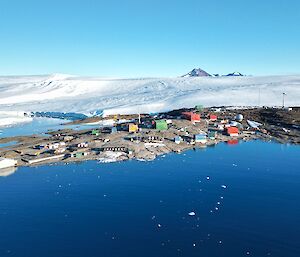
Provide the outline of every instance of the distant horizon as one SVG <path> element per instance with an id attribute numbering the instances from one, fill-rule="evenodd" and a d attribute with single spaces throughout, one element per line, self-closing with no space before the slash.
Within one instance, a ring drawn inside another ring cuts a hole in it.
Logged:
<path id="1" fill-rule="evenodd" d="M 37 73 L 31 74 L 1 74 L 0 72 L 0 77 L 17 77 L 44 76 L 61 75 L 79 77 L 91 77 L 108 78 L 125 79 L 146 78 L 180 78 L 194 69 L 199 69 L 197 68 L 192 68 L 191 70 L 181 74 L 171 76 L 155 75 L 151 76 L 149 75 L 141 76 L 143 75 L 129 76 L 114 75 L 96 74 L 76 74 L 60 72 L 46 73 L 41 74 Z M 225 76 L 231 73 L 238 72 L 243 73 L 243 77 L 258 77 L 279 76 L 300 76 L 300 70 L 298 73 L 294 73 L 262 74 L 249 74 L 238 71 L 235 71 L 229 72 L 225 74 L 216 73 L 211 73 L 206 70 L 202 69 L 212 75 L 211 78 L 217 78 L 218 76 L 213 76 L 214 74 L 218 74 L 219 76 L 220 77 L 227 77 Z M 200 75 L 199 77 L 200 79 L 202 77 Z M 202 78 L 206 77 L 204 75 Z M 210 77 L 208 75 L 206 78 Z"/>

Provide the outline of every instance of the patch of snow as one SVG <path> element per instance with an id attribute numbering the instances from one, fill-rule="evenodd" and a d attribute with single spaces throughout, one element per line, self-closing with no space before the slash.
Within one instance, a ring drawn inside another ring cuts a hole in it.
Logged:
<path id="1" fill-rule="evenodd" d="M 144 143 L 144 144 L 146 148 L 153 147 L 162 147 L 166 145 L 162 143 Z"/>
<path id="2" fill-rule="evenodd" d="M 282 128 L 284 132 L 288 133 L 292 132 L 288 129 L 284 128 Z"/>
<path id="3" fill-rule="evenodd" d="M 253 128 L 258 129 L 259 127 L 259 126 L 263 125 L 260 123 L 255 121 L 247 120 L 248 125 Z"/>
<path id="4" fill-rule="evenodd" d="M 122 152 L 116 152 L 108 151 L 104 153 L 104 157 L 102 157 L 98 159 L 100 163 L 108 163 L 117 162 L 119 157 L 123 156 L 125 154 Z"/>

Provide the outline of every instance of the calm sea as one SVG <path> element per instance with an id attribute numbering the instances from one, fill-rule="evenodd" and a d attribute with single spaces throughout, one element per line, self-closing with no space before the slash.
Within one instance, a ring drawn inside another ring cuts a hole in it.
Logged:
<path id="1" fill-rule="evenodd" d="M 33 168 L 20 168 L 12 175 L 0 178 L 0 256 L 33 257 L 170 257 L 178 256 L 196 257 L 234 257 L 247 256 L 300 257 L 300 147 L 254 141 L 235 145 L 222 144 L 202 150 L 190 151 L 179 155 L 173 154 L 163 156 L 152 162 L 129 161 L 120 163 L 100 164 L 94 161 L 68 165 L 56 165 Z"/>

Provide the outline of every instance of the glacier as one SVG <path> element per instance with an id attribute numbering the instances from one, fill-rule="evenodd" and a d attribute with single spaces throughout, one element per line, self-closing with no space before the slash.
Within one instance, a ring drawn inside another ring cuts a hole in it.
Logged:
<path id="1" fill-rule="evenodd" d="M 287 106 L 300 106 L 300 75 L 227 77 L 186 77 L 164 78 L 120 78 L 86 77 L 58 74 L 50 75 L 24 76 L 0 76 L 0 118 L 5 117 L 7 122 L 9 114 L 15 113 L 15 120 L 21 120 L 19 113 L 26 112 L 66 112 L 83 114 L 88 116 L 101 110 L 106 115 L 118 113 L 122 114 L 139 113 L 149 113 L 166 111 L 186 107 L 193 107 L 198 104 L 205 106 L 282 106 L 282 93 L 286 93 L 285 102 Z"/>

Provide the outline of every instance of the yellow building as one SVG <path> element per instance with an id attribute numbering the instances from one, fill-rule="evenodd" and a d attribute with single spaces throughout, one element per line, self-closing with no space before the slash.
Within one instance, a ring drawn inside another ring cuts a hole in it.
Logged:
<path id="1" fill-rule="evenodd" d="M 131 123 L 130 123 L 128 127 L 128 131 L 131 133 L 137 132 L 139 130 L 138 125 Z"/>

